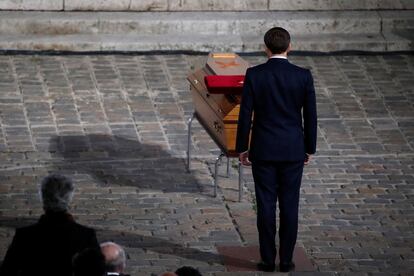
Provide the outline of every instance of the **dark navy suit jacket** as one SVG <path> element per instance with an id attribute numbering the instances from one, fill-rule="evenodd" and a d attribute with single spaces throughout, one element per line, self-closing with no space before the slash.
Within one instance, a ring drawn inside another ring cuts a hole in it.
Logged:
<path id="1" fill-rule="evenodd" d="M 246 73 L 239 116 L 236 146 L 236 151 L 240 153 L 249 150 L 249 159 L 254 160 L 279 161 L 300 161 L 305 159 L 305 153 L 312 154 L 316 152 L 317 122 L 315 93 L 312 76 L 310 71 L 292 64 L 287 59 L 271 58 L 265 63 L 248 69 Z M 249 134 L 251 126 L 251 119 L 254 111 L 251 142 L 249 148 Z"/>

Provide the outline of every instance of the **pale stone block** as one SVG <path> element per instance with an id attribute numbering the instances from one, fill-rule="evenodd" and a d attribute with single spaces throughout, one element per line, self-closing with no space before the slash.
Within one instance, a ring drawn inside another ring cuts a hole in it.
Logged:
<path id="1" fill-rule="evenodd" d="M 65 4 L 64 9 L 67 10 L 92 10 L 101 11 L 99 10 L 105 11 L 103 10 L 117 11 L 128 10 L 130 6 L 130 0 L 65 0 Z"/>
<path id="2" fill-rule="evenodd" d="M 378 12 L 362 11 L 355 11 L 341 12 L 335 11 L 325 12 L 321 11 L 309 12 L 189 12 L 67 12 L 18 12 L 2 11 L 0 15 L 0 33 L 28 33 L 51 34 L 95 33 L 112 34 L 169 34 L 173 33 L 178 34 L 184 33 L 189 34 L 221 35 L 236 34 L 263 34 L 270 28 L 276 26 L 286 27 L 292 34 L 304 33 L 311 34 L 334 33 L 380 33 L 381 19 Z M 399 25 L 411 24 L 409 18 L 405 19 L 401 16 L 411 11 L 399 11 L 400 16 L 403 20 Z M 391 16 L 389 25 L 395 25 L 396 20 Z M 382 17 L 385 23 L 386 19 L 385 13 Z"/>
<path id="3" fill-rule="evenodd" d="M 63 0 L 0 0 L 0 10 L 63 10 Z"/>
<path id="4" fill-rule="evenodd" d="M 65 10 L 85 10 L 108 11 L 126 11 L 130 10 L 135 11 L 166 11 L 168 7 L 168 3 L 167 0 L 65 0 Z"/>
<path id="5" fill-rule="evenodd" d="M 21 36 L 7 35 L 0 37 L 0 49 L 13 50 L 47 51 L 51 50 L 56 51 L 100 51 L 100 38 L 89 35 L 85 36 L 73 35 L 63 35 L 53 36 L 31 35 Z"/>
<path id="6" fill-rule="evenodd" d="M 245 11 L 264 10 L 268 10 L 268 0 L 213 0 L 168 0 L 169 4 L 169 10 L 174 11 L 185 11 L 202 10 L 233 11 Z"/>
<path id="7" fill-rule="evenodd" d="M 223 52 L 234 51 L 239 52 L 243 51 L 241 38 L 238 36 L 210 36 L 188 35 L 160 35 L 140 36 L 133 35 L 129 36 L 121 35 L 109 35 L 101 36 L 101 50 L 108 51 L 134 51 L 175 50 L 213 52 Z M 0 50 L 1 48 L 1 41 L 0 43 Z"/>
<path id="8" fill-rule="evenodd" d="M 212 51 L 232 51 L 241 52 L 262 51 L 261 36 L 239 37 L 241 36 L 211 36 L 183 35 L 161 36 L 93 35 L 68 35 L 48 36 L 34 35 L 28 36 L 0 35 L 0 49 L 9 50 L 44 50 L 67 51 L 101 51 L 105 50 L 132 51 L 173 50 Z M 411 40 L 395 34 L 387 33 L 382 35 L 357 35 L 298 35 L 292 37 L 294 44 L 294 50 L 328 52 L 346 50 L 381 51 L 412 51 L 414 46 Z"/>
<path id="9" fill-rule="evenodd" d="M 363 0 L 365 1 L 357 0 L 348 0 L 344 1 L 334 0 L 269 0 L 269 9 L 272 10 L 364 10 L 387 9 L 402 9 L 403 6 L 400 0 Z M 409 2 L 414 0 L 404 0 Z"/>
<path id="10" fill-rule="evenodd" d="M 358 35 L 334 34 L 329 35 L 302 35 L 292 36 L 292 44 L 293 50 L 302 51 L 317 51 L 324 52 L 345 51 L 349 50 L 368 51 L 386 51 L 386 42 L 384 38 L 379 34 L 373 35 L 368 35 L 364 34 Z"/>
<path id="11" fill-rule="evenodd" d="M 331 11 L 327 12 L 323 11 L 317 11 L 313 12 L 276 12 L 268 13 L 268 16 L 262 14 L 262 23 L 258 20 L 252 21 L 246 20 L 240 23 L 246 26 L 238 28 L 245 33 L 246 28 L 251 29 L 255 28 L 259 31 L 263 32 L 268 28 L 279 26 L 285 28 L 292 34 L 325 34 L 348 33 L 358 34 L 363 33 L 378 33 L 380 30 L 380 18 L 376 12 L 362 11 L 350 11 L 346 12 L 342 11 Z"/>
<path id="12" fill-rule="evenodd" d="M 245 12 L 241 13 L 233 12 L 198 12 L 195 14 L 190 12 L 144 13 L 140 13 L 138 17 L 136 13 L 100 13 L 100 18 L 99 31 L 102 33 L 128 33 L 151 34 L 188 33 L 197 34 L 214 34 L 218 35 L 235 34 L 263 34 L 270 28 L 276 26 L 286 27 L 292 33 L 311 33 L 315 34 L 326 33 L 378 33 L 380 29 L 380 19 L 376 12 L 356 11 L 346 12 L 338 12 L 303 12 L 299 13 L 293 12 Z"/>
<path id="13" fill-rule="evenodd" d="M 404 9 L 414 9 L 414 0 L 400 0 Z"/>
<path id="14" fill-rule="evenodd" d="M 390 33 L 386 32 L 382 34 L 384 38 L 387 42 L 387 51 L 413 51 L 414 49 L 414 43 L 409 32 L 405 31 L 401 31 L 401 32 L 397 31 L 396 33 Z"/>
<path id="15" fill-rule="evenodd" d="M 60 35 L 86 33 L 97 33 L 99 25 L 99 18 L 88 13 L 76 12 L 77 13 L 54 12 L 48 12 L 44 11 L 40 12 L 32 11 L 21 11 L 17 12 L 3 11 L 0 14 L 0 34 L 24 34 L 29 35 L 33 34 L 46 35 Z"/>
<path id="16" fill-rule="evenodd" d="M 130 9 L 130 10 L 135 11 L 166 11 L 168 8 L 168 0 L 131 0 Z"/>
<path id="17" fill-rule="evenodd" d="M 414 30 L 414 11 L 410 11 L 406 10 L 408 11 L 380 11 L 379 14 L 382 19 L 382 31 L 385 32 L 390 32 L 394 30 Z"/>

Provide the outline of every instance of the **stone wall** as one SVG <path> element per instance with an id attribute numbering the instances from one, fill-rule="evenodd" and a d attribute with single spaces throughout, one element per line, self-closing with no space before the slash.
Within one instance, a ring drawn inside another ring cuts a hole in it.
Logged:
<path id="1" fill-rule="evenodd" d="M 62 10 L 67 11 L 85 10 L 106 11 L 207 11 L 211 10 L 220 11 L 239 11 L 282 10 L 350 10 L 405 9 L 414 9 L 414 0 L 346 0 L 342 1 L 336 0 L 0 0 L 0 10 L 41 10 L 58 11 Z"/>

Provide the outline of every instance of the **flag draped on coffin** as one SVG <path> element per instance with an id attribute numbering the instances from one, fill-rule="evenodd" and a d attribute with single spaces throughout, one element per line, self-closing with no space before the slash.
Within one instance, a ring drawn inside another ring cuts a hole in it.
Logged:
<path id="1" fill-rule="evenodd" d="M 231 156 L 237 156 L 235 149 L 235 143 L 237 131 L 237 123 L 240 105 L 245 72 L 250 65 L 239 56 L 233 53 L 210 53 L 205 66 L 188 75 L 188 79 L 195 109 L 195 113 L 199 121 L 211 137 L 226 155 Z"/>

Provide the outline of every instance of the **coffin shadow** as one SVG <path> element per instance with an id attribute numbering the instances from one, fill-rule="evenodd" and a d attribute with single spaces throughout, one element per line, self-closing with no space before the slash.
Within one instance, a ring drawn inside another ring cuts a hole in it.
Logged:
<path id="1" fill-rule="evenodd" d="M 52 137 L 49 141 L 49 151 L 55 158 L 55 166 L 57 171 L 65 171 L 88 174 L 94 178 L 102 186 L 114 185 L 135 187 L 139 189 L 145 189 L 158 190 L 164 192 L 183 192 L 198 193 L 202 191 L 199 183 L 192 174 L 186 172 L 185 160 L 173 156 L 159 145 L 143 144 L 136 140 L 132 140 L 117 136 L 98 134 L 92 134 L 90 135 L 56 136 Z"/>

